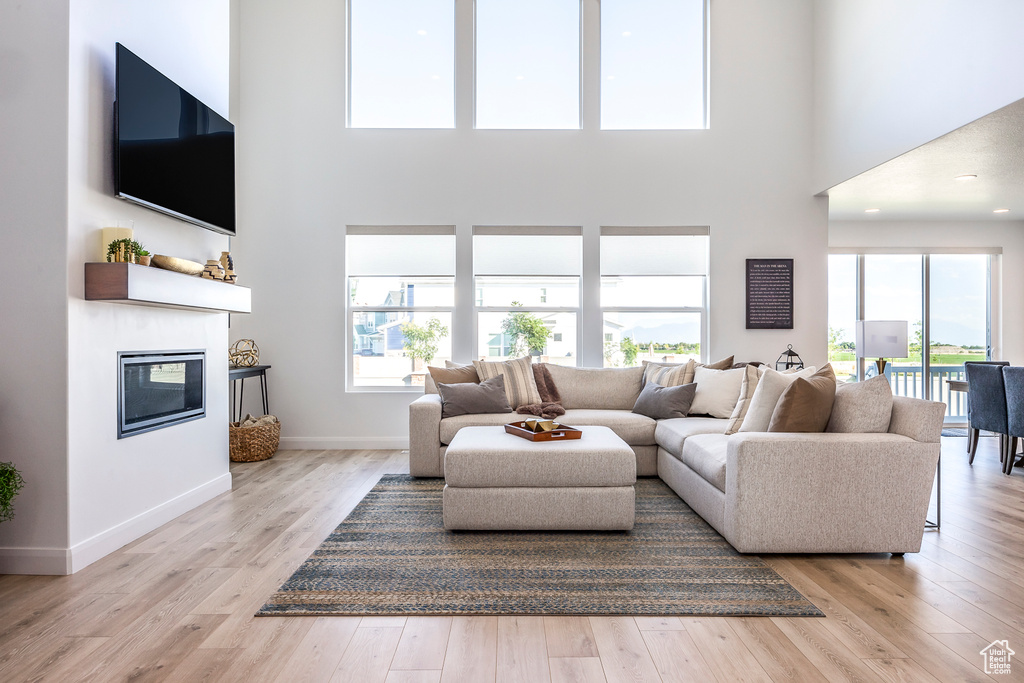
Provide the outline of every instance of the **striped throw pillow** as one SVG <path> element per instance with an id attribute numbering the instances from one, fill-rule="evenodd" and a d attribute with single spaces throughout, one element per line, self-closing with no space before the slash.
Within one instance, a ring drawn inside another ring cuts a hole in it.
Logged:
<path id="1" fill-rule="evenodd" d="M 542 403 L 532 368 L 532 359 L 529 355 L 521 358 L 503 362 L 491 362 L 474 360 L 473 364 L 481 382 L 503 374 L 506 395 L 510 406 L 514 410 L 523 405 L 537 404 Z"/>
<path id="2" fill-rule="evenodd" d="M 695 362 L 691 359 L 684 364 L 662 364 L 644 361 L 644 376 L 643 380 L 645 385 L 652 382 L 664 387 L 679 386 L 692 382 Z M 691 378 L 690 382 L 686 381 L 687 376 Z"/>

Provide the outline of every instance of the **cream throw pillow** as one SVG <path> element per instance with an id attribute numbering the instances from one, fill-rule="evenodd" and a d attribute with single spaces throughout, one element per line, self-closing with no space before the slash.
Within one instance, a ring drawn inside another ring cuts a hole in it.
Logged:
<path id="1" fill-rule="evenodd" d="M 730 369 L 734 362 L 734 356 L 730 356 L 713 363 L 707 364 L 696 363 L 688 364 L 688 370 L 683 379 L 683 383 L 689 383 L 695 381 L 695 368 L 700 367 L 715 370 L 726 370 Z"/>
<path id="2" fill-rule="evenodd" d="M 473 360 L 473 364 L 481 382 L 499 375 L 504 375 L 504 387 L 509 404 L 513 411 L 522 405 L 539 404 L 541 400 L 532 368 L 532 359 L 529 355 L 521 358 L 503 362 L 490 362 Z"/>
<path id="3" fill-rule="evenodd" d="M 773 413 L 780 397 L 787 387 L 798 378 L 808 378 L 816 372 L 817 368 L 813 366 L 796 372 L 784 373 L 767 368 L 759 379 L 742 424 L 737 431 L 742 432 L 767 432 Z"/>
<path id="4" fill-rule="evenodd" d="M 700 366 L 696 366 L 694 378 L 697 385 L 696 394 L 688 414 L 705 414 L 720 418 L 729 418 L 734 410 L 740 394 L 741 385 L 746 372 L 745 368 L 722 370 L 715 370 Z"/>

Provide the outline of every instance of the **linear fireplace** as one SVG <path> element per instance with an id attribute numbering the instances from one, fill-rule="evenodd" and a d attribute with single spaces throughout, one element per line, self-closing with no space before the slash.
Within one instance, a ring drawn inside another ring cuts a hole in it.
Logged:
<path id="1" fill-rule="evenodd" d="M 118 439 L 205 417 L 205 350 L 189 351 L 147 352 L 118 352 Z"/>

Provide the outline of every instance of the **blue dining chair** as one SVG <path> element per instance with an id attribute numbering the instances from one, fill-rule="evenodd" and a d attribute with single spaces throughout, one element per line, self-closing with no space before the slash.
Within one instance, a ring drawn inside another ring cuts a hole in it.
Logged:
<path id="1" fill-rule="evenodd" d="M 1010 442 L 1006 457 L 1003 462 L 1003 470 L 1005 474 L 1011 474 L 1015 461 L 1017 439 L 1024 436 L 1024 367 L 1014 366 L 1002 367 L 1003 378 L 1005 386 L 1008 424 L 1008 434 L 1010 438 Z"/>
<path id="2" fill-rule="evenodd" d="M 1000 438 L 1000 462 L 1005 464 L 1009 449 L 1007 401 L 1003 372 L 1008 363 L 1004 361 L 995 362 L 968 362 L 964 363 L 968 386 L 968 399 L 969 403 L 968 416 L 970 430 L 969 439 L 969 464 L 973 464 L 977 446 L 979 431 L 984 430 L 998 434 Z"/>

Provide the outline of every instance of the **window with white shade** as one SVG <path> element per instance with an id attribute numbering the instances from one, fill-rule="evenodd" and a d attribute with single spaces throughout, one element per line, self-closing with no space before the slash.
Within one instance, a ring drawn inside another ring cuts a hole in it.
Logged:
<path id="1" fill-rule="evenodd" d="M 455 293 L 455 232 L 453 226 L 348 226 L 346 234 L 346 252 L 348 299 L 349 352 L 348 387 L 355 389 L 401 390 L 423 386 L 427 365 L 439 365 L 450 359 Z"/>
<path id="2" fill-rule="evenodd" d="M 573 366 L 578 365 L 579 339 L 580 282 L 582 271 L 582 235 L 579 227 L 540 227 L 478 226 L 474 228 L 473 252 L 477 357 L 487 360 L 503 360 L 530 354 L 540 361 Z"/>
<path id="3" fill-rule="evenodd" d="M 601 0 L 601 129 L 706 129 L 705 0 Z"/>
<path id="4" fill-rule="evenodd" d="M 657 362 L 684 362 L 689 358 L 700 359 L 707 326 L 707 284 L 709 253 L 708 229 L 701 227 L 602 227 L 601 232 L 601 305 L 603 322 L 604 362 L 605 367 L 637 366 L 645 360 Z"/>
<path id="5" fill-rule="evenodd" d="M 580 0 L 476 0 L 476 115 L 476 129 L 578 129 L 580 125 Z"/>
<path id="6" fill-rule="evenodd" d="M 349 82 L 350 126 L 356 128 L 453 128 L 455 124 L 454 81 L 455 63 L 455 29 L 454 0 L 350 0 L 349 42 L 350 58 Z"/>

